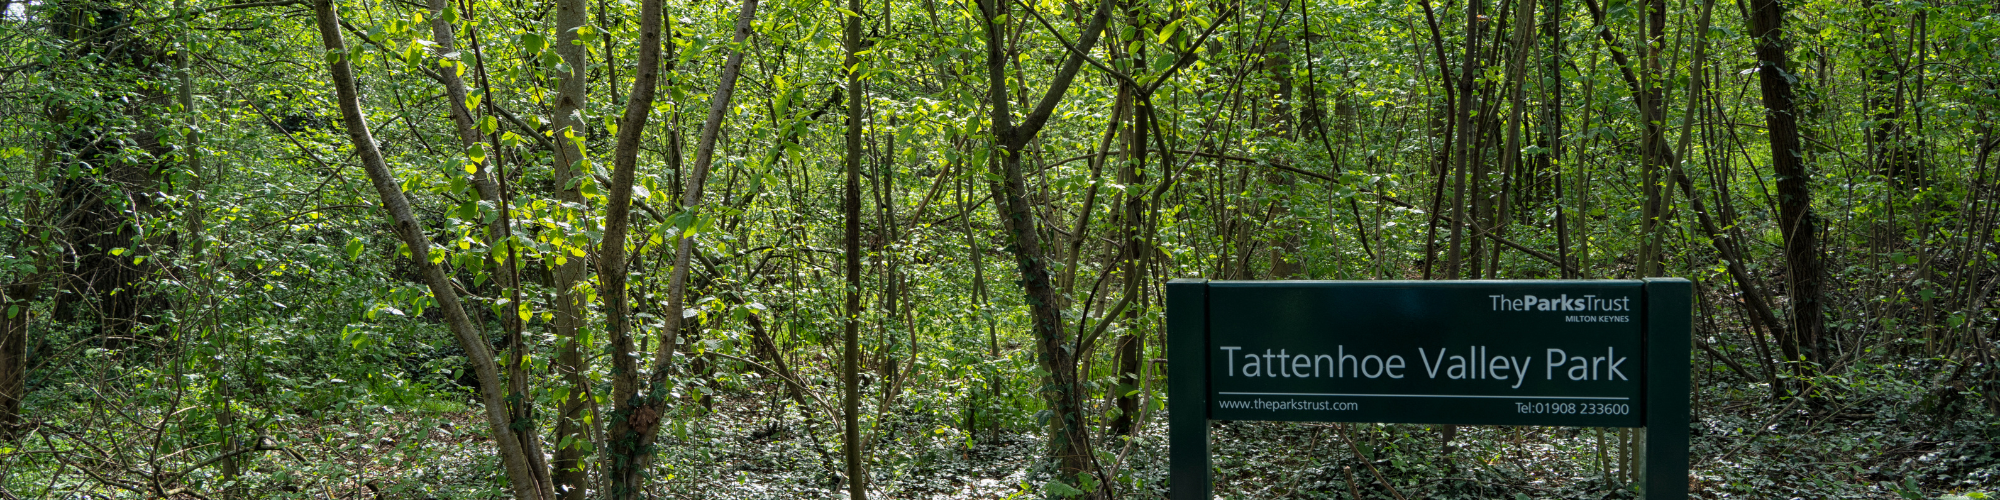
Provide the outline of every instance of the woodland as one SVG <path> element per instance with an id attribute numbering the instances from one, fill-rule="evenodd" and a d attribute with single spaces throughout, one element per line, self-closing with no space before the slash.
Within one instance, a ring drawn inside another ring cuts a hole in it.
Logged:
<path id="1" fill-rule="evenodd" d="M 1454 280 L 1687 278 L 1694 286 L 1689 488 L 1697 498 L 1989 498 L 2000 485 L 2000 147 L 2000 2 L 1931 0 L 0 0 L 0 499 L 1164 498 L 1167 493 L 1165 283 L 1172 279 Z M 1217 421 L 1211 427 L 1218 498 L 1639 498 L 1640 429 Z"/>

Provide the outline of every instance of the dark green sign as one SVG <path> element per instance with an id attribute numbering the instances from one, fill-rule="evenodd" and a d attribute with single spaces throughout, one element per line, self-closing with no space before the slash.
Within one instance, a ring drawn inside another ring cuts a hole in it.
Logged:
<path id="1" fill-rule="evenodd" d="M 1692 291 L 1684 279 L 1612 281 L 1234 281 L 1177 280 L 1169 284 L 1170 425 L 1174 498 L 1208 498 L 1206 421 L 1211 420 L 1261 420 L 1616 427 L 1648 427 L 1648 498 L 1685 498 L 1689 303 Z"/>
<path id="2" fill-rule="evenodd" d="M 1635 314 L 1643 287 L 1640 281 L 1600 281 L 1596 282 L 1430 283 L 1414 282 L 1213 282 L 1209 284 L 1208 382 L 1211 393 L 1209 416 L 1219 420 L 1272 420 L 1637 427 L 1642 409 L 1641 324 Z"/>

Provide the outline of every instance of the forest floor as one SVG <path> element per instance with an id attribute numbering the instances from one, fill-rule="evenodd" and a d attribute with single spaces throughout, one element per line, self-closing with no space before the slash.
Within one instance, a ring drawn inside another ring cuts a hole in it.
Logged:
<path id="1" fill-rule="evenodd" d="M 2000 490 L 2000 421 L 1976 396 L 1929 380 L 1936 367 L 1916 365 L 1862 366 L 1823 380 L 1836 393 L 1816 409 L 1802 400 L 1773 401 L 1768 387 L 1720 373 L 1702 386 L 1695 425 L 1691 426 L 1692 490 L 1697 498 L 1981 498 Z M 1212 431 L 1216 494 L 1220 498 L 1635 498 L 1629 487 L 1606 477 L 1605 462 L 1616 462 L 1617 429 L 1485 426 L 1461 426 L 1447 451 L 1438 428 L 1416 425 L 1259 422 L 1214 422 Z M 812 436 L 837 436 L 831 429 L 808 433 L 794 412 L 773 412 L 766 396 L 726 393 L 683 439 L 670 439 L 662 455 L 678 468 L 664 484 L 666 498 L 844 498 L 837 486 L 835 445 Z M 906 499 L 1035 498 L 1047 476 L 1033 468 L 1041 440 L 1035 434 L 982 430 L 970 438 L 953 423 L 915 413 L 885 417 L 889 431 L 873 451 L 872 497 Z M 1120 466 L 1126 498 L 1163 498 L 1167 463 L 1164 414 L 1156 414 L 1132 444 L 1099 444 Z"/>
<path id="2" fill-rule="evenodd" d="M 1772 399 L 1768 387 L 1722 371 L 1699 379 L 1696 421 L 1690 428 L 1694 498 L 1911 499 L 1991 498 L 2000 488 L 2000 420 L 1978 394 L 1937 379 L 1938 365 L 1856 366 L 1819 382 L 1832 390 L 1822 404 Z M 1616 429 L 1486 426 L 1461 426 L 1448 444 L 1437 427 L 1416 425 L 1261 422 L 1214 422 L 1212 430 L 1216 496 L 1231 499 L 1348 499 L 1636 498 L 1629 487 L 1607 477 L 1606 461 L 1616 467 Z M 315 415 L 290 415 L 272 423 L 287 451 L 262 454 L 244 471 L 248 489 L 271 492 L 262 498 L 499 498 L 497 459 L 488 452 L 482 415 L 462 405 L 430 403 L 352 406 Z M 687 403 L 662 431 L 654 496 L 679 499 L 841 499 L 837 432 L 822 419 L 811 423 L 772 386 L 757 384 L 716 391 L 711 410 Z M 915 404 L 882 414 L 873 430 L 871 499 L 1038 499 L 1048 476 L 1036 467 L 1043 440 L 1024 426 L 982 427 L 968 434 L 957 412 Z M 1164 413 L 1151 413 L 1134 440 L 1096 444 L 1122 498 L 1164 498 L 1167 477 Z M 42 481 L 26 474 L 13 481 Z"/>

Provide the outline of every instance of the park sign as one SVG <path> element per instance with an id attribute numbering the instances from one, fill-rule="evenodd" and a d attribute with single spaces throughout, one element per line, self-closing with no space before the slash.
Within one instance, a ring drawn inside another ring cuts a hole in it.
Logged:
<path id="1" fill-rule="evenodd" d="M 1680 278 L 1643 280 L 1337 281 L 1235 281 L 1173 280 L 1168 287 L 1170 445 L 1173 499 L 1209 498 L 1207 420 L 1250 420 L 1646 428 L 1646 498 L 1685 498 L 1690 285 Z"/>

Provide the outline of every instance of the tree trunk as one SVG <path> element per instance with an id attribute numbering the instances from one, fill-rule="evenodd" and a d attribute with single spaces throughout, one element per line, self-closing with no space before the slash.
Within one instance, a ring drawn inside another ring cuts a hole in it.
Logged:
<path id="1" fill-rule="evenodd" d="M 1135 419 L 1140 409 L 1138 392 L 1142 386 L 1143 355 L 1145 351 L 1141 331 L 1136 324 L 1144 302 L 1145 258 L 1148 249 L 1146 232 L 1147 196 L 1129 192 L 1124 195 L 1125 203 L 1120 225 L 1122 269 L 1125 278 L 1122 291 L 1125 296 L 1121 301 L 1135 304 L 1124 311 L 1126 328 L 1115 341 L 1116 383 L 1114 387 L 1117 412 L 1111 426 L 1112 435 L 1131 436 L 1136 430 Z M 1119 173 L 1117 182 L 1128 187 L 1145 185 L 1146 147 L 1146 128 L 1150 113 L 1128 113 L 1132 117 L 1126 150 L 1131 156 Z M 1102 321 L 1114 321 L 1109 315 L 1118 311 L 1108 311 Z M 1273 265 L 1283 261 L 1281 256 Z"/>
<path id="2" fill-rule="evenodd" d="M 555 439 L 558 444 L 551 467 L 555 489 L 563 500 L 582 500 L 587 489 L 587 475 L 583 464 L 589 439 L 583 419 L 588 403 L 584 398 L 589 382 L 583 372 L 585 368 L 577 333 L 585 324 L 583 297 L 577 291 L 585 271 L 585 260 L 573 252 L 557 250 L 566 254 L 556 262 L 551 287 L 555 293 L 553 304 L 556 316 L 552 325 L 558 341 L 555 369 L 569 388 L 567 396 L 558 402 Z M 586 53 L 576 33 L 587 21 L 585 0 L 559 0 L 556 7 L 557 33 L 554 49 L 571 71 L 561 76 L 558 93 L 550 121 L 554 124 L 554 166 L 557 189 L 556 198 L 564 204 L 584 205 L 577 180 L 585 157 L 585 125 L 581 114 L 587 99 Z"/>
<path id="3" fill-rule="evenodd" d="M 34 297 L 41 287 L 38 277 L 31 277 L 23 282 L 0 287 L 0 442 L 14 438 L 14 431 L 21 423 L 21 403 L 26 394 L 25 382 L 27 361 L 28 328 L 31 316 L 30 309 Z"/>
<path id="4" fill-rule="evenodd" d="M 659 0 L 642 1 L 640 49 L 634 81 L 618 131 L 599 269 L 602 298 L 608 317 L 613 364 L 613 413 L 607 418 L 609 498 L 635 500 L 642 496 L 643 479 L 666 407 L 672 361 L 679 339 L 693 240 L 687 237 L 678 238 L 660 330 L 663 334 L 644 387 L 640 386 L 626 285 L 627 261 L 626 242 L 639 145 L 654 101 L 659 72 L 662 14 Z M 697 157 L 683 195 L 684 207 L 692 213 L 699 208 L 716 141 L 742 63 L 743 51 L 731 51 L 720 75 L 697 147 Z M 758 1 L 744 0 L 734 27 L 734 44 L 740 47 L 748 37 Z"/>
<path id="5" fill-rule="evenodd" d="M 859 420 L 860 400 L 858 375 L 860 360 L 859 324 L 862 311 L 861 298 L 862 279 L 860 238 L 862 221 L 860 211 L 860 173 L 862 150 L 862 115 L 864 108 L 859 55 L 861 49 L 861 1 L 848 0 L 844 37 L 846 52 L 843 68 L 846 75 L 847 111 L 845 136 L 843 212 L 844 222 L 843 249 L 845 280 L 844 308 L 841 320 L 844 344 L 841 371 L 843 389 L 842 412 L 842 444 L 849 498 L 856 500 L 866 500 L 868 478 L 864 462 Z"/>
<path id="6" fill-rule="evenodd" d="M 1644 198 L 1641 210 L 1641 249 L 1636 260 L 1639 277 L 1663 276 L 1664 232 L 1672 191 L 1667 189 L 1666 169 L 1672 160 L 1664 134 L 1666 123 L 1664 77 L 1660 61 L 1665 43 L 1665 0 L 1646 0 L 1640 24 L 1643 48 L 1640 75 L 1641 92 L 1637 95 L 1644 129 L 1641 143 L 1642 177 Z"/>
<path id="7" fill-rule="evenodd" d="M 1906 124 L 1903 118 L 1902 54 L 1898 49 L 1895 30 L 1896 15 L 1892 7 L 1877 0 L 1862 0 L 1867 35 L 1863 50 L 1866 76 L 1864 102 L 1873 123 L 1869 131 L 1870 152 L 1876 173 L 1887 178 L 1900 187 L 1909 187 L 1921 181 L 1922 174 L 1917 167 Z"/>
<path id="8" fill-rule="evenodd" d="M 1811 180 L 1801 144 L 1794 79 L 1788 55 L 1788 42 L 1784 28 L 1785 7 L 1777 0 L 1751 0 L 1751 34 L 1757 41 L 1755 53 L 1759 61 L 1758 72 L 1767 123 L 1772 166 L 1777 180 L 1779 222 L 1792 301 L 1791 328 L 1780 337 L 1780 347 L 1786 359 L 1802 375 L 1810 370 L 1799 361 L 1825 364 L 1825 349 L 1822 344 L 1824 325 L 1821 298 L 1821 276 L 1823 272 L 1818 241 L 1818 225 L 1811 207 Z"/>
<path id="9" fill-rule="evenodd" d="M 1023 287 L 1036 342 L 1038 366 L 1047 373 L 1040 395 L 1047 406 L 1048 455 L 1058 465 L 1056 480 L 1075 485 L 1093 497 L 1100 494 L 1090 483 L 1102 484 L 1090 446 L 1081 384 L 1078 379 L 1076 351 L 1061 316 L 1062 300 L 1053 284 L 1041 238 L 1042 230 L 1030 203 L 1022 164 L 1025 147 L 1047 123 L 1084 61 L 1078 54 L 1092 51 L 1110 16 L 1111 2 L 1102 0 L 1075 45 L 1076 50 L 1067 55 L 1045 94 L 1017 127 L 1014 122 L 1008 92 L 1003 18 L 1011 20 L 1005 0 L 981 0 L 979 4 L 985 33 L 991 119 L 999 160 L 998 181 L 988 183 L 999 203 L 1000 218 L 1008 234 Z"/>
<path id="10" fill-rule="evenodd" d="M 1453 194 L 1449 212 L 1454 218 L 1464 221 L 1476 221 L 1476 217 L 1469 217 L 1465 209 L 1470 205 L 1466 196 L 1467 183 L 1478 179 L 1468 179 L 1467 170 L 1473 162 L 1470 144 L 1476 137 L 1475 111 L 1481 108 L 1475 85 L 1475 77 L 1480 71 L 1477 49 L 1484 0 L 1470 0 L 1467 5 L 1464 55 L 1456 94 L 1459 98 L 1455 120 L 1457 130 L 1451 146 L 1456 161 L 1453 180 Z M 1452 224 L 1446 259 L 1446 279 L 1459 279 L 1461 272 L 1464 224 Z M 1445 182 L 1441 176 L 1438 182 Z"/>
<path id="11" fill-rule="evenodd" d="M 553 497 L 548 483 L 538 481 L 522 445 L 513 432 L 497 367 L 484 335 L 475 327 L 463 307 L 454 285 L 430 256 L 429 241 L 420 222 L 415 219 L 408 201 L 378 147 L 361 112 L 354 74 L 348 56 L 331 57 L 330 72 L 333 78 L 339 107 L 349 136 L 373 185 L 378 192 L 395 231 L 408 247 L 413 264 L 419 268 L 438 306 L 467 356 L 480 382 L 480 394 L 489 424 L 516 499 L 544 499 Z M 346 48 L 332 0 L 316 0 L 312 4 L 318 29 L 326 52 L 344 55 Z"/>

